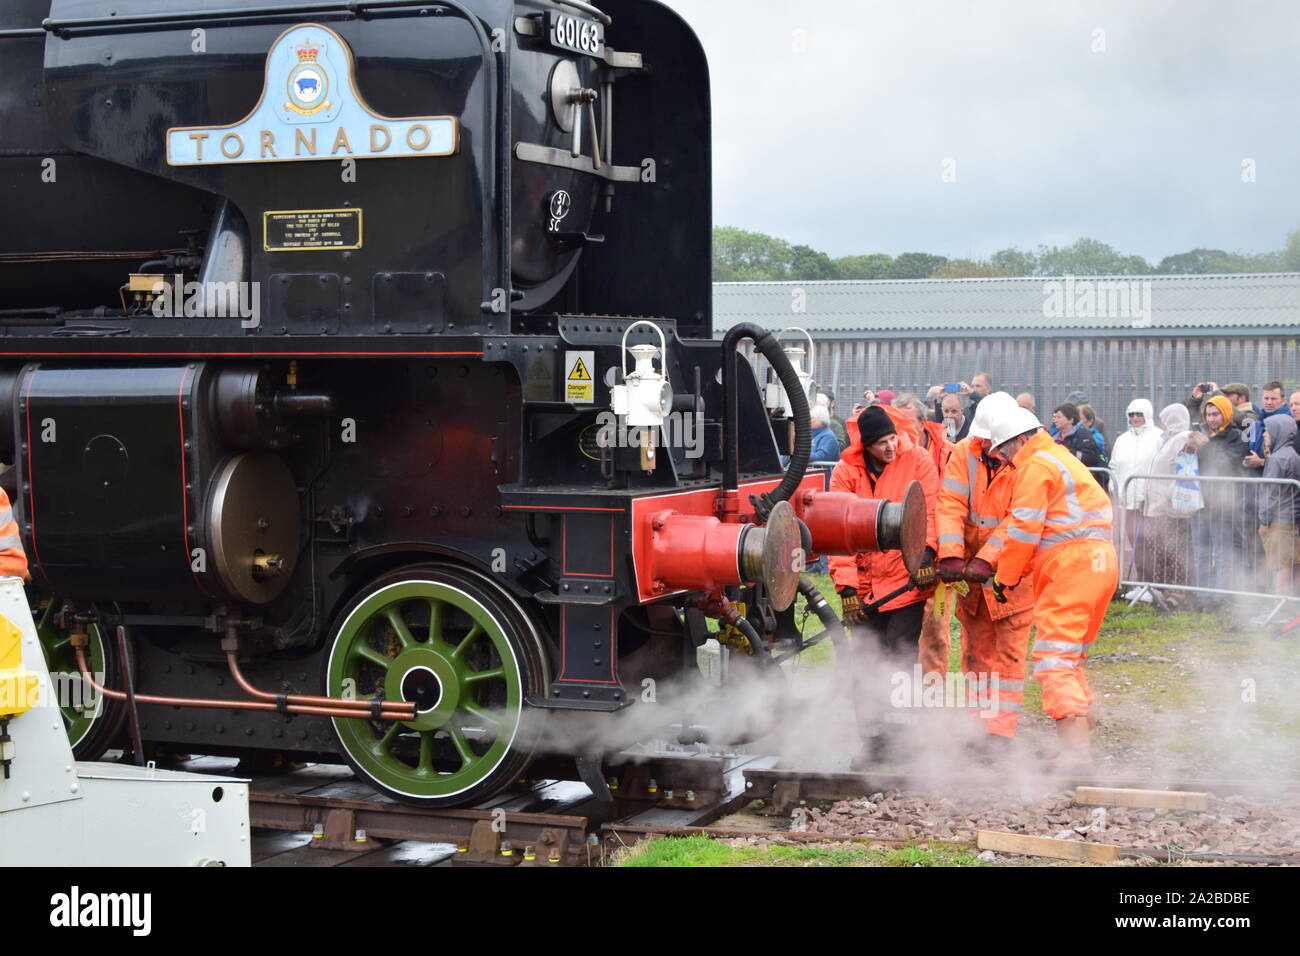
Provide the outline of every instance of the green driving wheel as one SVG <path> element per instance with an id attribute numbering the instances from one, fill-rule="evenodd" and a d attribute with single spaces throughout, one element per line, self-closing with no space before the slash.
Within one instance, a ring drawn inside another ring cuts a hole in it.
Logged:
<path id="1" fill-rule="evenodd" d="M 80 760 L 96 760 L 113 745 L 123 724 L 125 709 L 120 702 L 109 700 L 96 692 L 82 679 L 71 644 L 71 636 L 55 627 L 54 618 L 59 601 L 52 599 L 37 619 L 37 632 L 52 681 L 51 692 L 59 702 L 59 710 L 76 758 Z M 90 669 L 101 683 L 111 687 L 120 684 L 120 668 L 117 654 L 106 650 L 102 629 L 95 623 L 87 628 L 88 640 L 87 653 Z"/>
<path id="2" fill-rule="evenodd" d="M 394 798 L 425 805 L 460 805 L 487 798 L 517 778 L 531 756 L 532 728 L 525 728 L 525 700 L 534 687 L 545 686 L 544 657 L 539 635 L 518 603 L 485 577 L 448 565 L 400 571 L 372 583 L 341 612 L 334 630 L 326 674 L 326 693 L 335 696 L 415 702 L 415 720 L 399 722 L 352 718 L 332 719 L 345 758 L 358 774 Z"/>

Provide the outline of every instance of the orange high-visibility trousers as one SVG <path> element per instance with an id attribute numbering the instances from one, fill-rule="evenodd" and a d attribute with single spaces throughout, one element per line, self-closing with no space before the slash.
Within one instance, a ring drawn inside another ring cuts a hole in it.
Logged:
<path id="1" fill-rule="evenodd" d="M 1033 620 L 1033 608 L 1026 606 L 1010 615 L 995 620 L 991 617 L 984 588 L 975 587 L 967 598 L 957 603 L 957 615 L 962 627 L 962 673 L 966 675 L 967 701 L 977 706 L 984 732 L 1006 737 L 1014 737 L 1023 701 L 1029 631 Z"/>
<path id="2" fill-rule="evenodd" d="M 1113 545 L 1108 541 L 1092 538 L 1070 541 L 1047 549 L 1036 558 L 1033 579 L 1035 599 L 1033 622 L 1036 629 L 1032 652 L 1033 675 L 1042 685 L 1043 713 L 1055 720 L 1073 716 L 1086 716 L 1094 699 L 1083 672 L 1083 662 L 1102 625 L 1105 614 L 1118 582 L 1118 563 Z"/>
<path id="3" fill-rule="evenodd" d="M 950 653 L 951 639 L 948 619 L 939 620 L 934 617 L 934 597 L 926 601 L 924 619 L 919 640 L 918 659 L 923 674 L 936 673 L 942 677 L 950 671 Z"/>

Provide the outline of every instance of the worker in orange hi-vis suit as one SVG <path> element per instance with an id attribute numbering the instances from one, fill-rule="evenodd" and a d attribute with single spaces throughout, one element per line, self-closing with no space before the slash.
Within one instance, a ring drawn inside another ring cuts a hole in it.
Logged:
<path id="1" fill-rule="evenodd" d="M 890 707 L 893 678 L 902 673 L 909 679 L 915 663 L 925 604 L 936 582 L 933 561 L 936 545 L 933 510 L 940 478 L 931 458 L 912 442 L 908 428 L 897 426 L 899 410 L 880 405 L 865 408 L 855 421 L 845 423 L 852 442 L 831 474 L 830 491 L 849 492 L 863 498 L 902 502 L 913 482 L 919 482 L 926 502 L 926 553 L 920 567 L 909 573 L 898 550 L 828 557 L 830 572 L 841 599 L 843 621 L 854 633 L 850 665 L 854 680 L 854 702 L 862 748 L 850 765 L 852 769 L 864 769 L 877 761 L 887 759 L 895 748 L 903 725 L 912 723 L 912 714 Z"/>
<path id="2" fill-rule="evenodd" d="M 15 521 L 9 499 L 4 490 L 0 487 L 0 577 L 19 577 L 26 581 L 30 580 L 27 558 L 23 549 L 18 525 Z"/>
<path id="3" fill-rule="evenodd" d="M 1034 600 L 1031 588 L 1016 588 L 1008 594 L 1006 603 L 997 602 L 990 585 L 974 586 L 956 602 L 956 613 L 961 625 L 961 670 L 967 677 L 967 702 L 978 707 L 987 739 L 983 748 L 989 757 L 998 755 L 989 750 L 1014 737 L 1023 700 L 1026 659 Z M 977 408 L 968 437 L 957 443 L 946 467 L 936 505 L 938 544 L 937 574 L 942 581 L 954 583 L 966 580 L 967 566 L 973 563 L 1007 513 L 1016 469 L 989 454 L 990 421 L 1018 406 L 1014 397 L 1002 391 L 984 397 Z M 988 581 L 992 567 L 977 565 L 975 577 Z M 947 613 L 941 621 L 947 629 Z"/>
<path id="4" fill-rule="evenodd" d="M 909 436 L 918 447 L 929 455 L 934 462 L 939 476 L 943 475 L 953 448 L 952 442 L 948 440 L 946 427 L 941 423 L 928 420 L 925 403 L 915 394 L 904 393 L 893 400 L 891 412 L 902 411 L 906 417 L 892 416 L 897 424 L 906 423 Z M 941 680 L 949 671 L 950 649 L 951 640 L 948 620 L 935 616 L 933 597 L 927 600 L 918 647 L 918 662 L 924 674 L 938 674 Z"/>
<path id="5" fill-rule="evenodd" d="M 1033 675 L 1042 685 L 1043 711 L 1056 722 L 1061 750 L 1054 763 L 1060 767 L 1081 768 L 1091 767 L 1088 715 L 1093 698 L 1083 672 L 1083 661 L 1099 631 L 1118 580 L 1118 564 L 1112 541 L 1112 502 L 1085 467 L 1074 455 L 1043 432 L 1035 415 L 1019 407 L 996 418 L 991 425 L 991 450 L 1016 468 L 1008 514 L 976 557 L 994 570 L 991 580 L 996 601 L 1006 600 L 1006 592 L 1033 579 L 1035 636 L 1032 649 Z M 968 577 L 980 577 L 979 569 L 968 568 Z"/>

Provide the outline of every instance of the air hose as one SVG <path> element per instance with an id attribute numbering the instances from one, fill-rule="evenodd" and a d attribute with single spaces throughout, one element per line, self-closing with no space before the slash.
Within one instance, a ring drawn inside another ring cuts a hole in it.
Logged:
<path id="1" fill-rule="evenodd" d="M 739 459 L 738 438 L 739 406 L 737 372 L 739 357 L 737 346 L 742 339 L 750 339 L 761 354 L 770 362 L 788 395 L 795 424 L 795 443 L 786 472 L 777 488 L 754 503 L 763 519 L 776 503 L 790 499 L 801 484 L 810 458 L 811 428 L 807 399 L 798 376 L 775 336 L 754 323 L 735 324 L 726 334 L 722 343 L 722 366 L 724 401 L 724 492 L 736 492 L 739 482 Z"/>

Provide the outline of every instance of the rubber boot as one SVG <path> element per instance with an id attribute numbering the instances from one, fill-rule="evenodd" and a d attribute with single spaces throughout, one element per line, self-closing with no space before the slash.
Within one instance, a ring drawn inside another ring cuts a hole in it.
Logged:
<path id="1" fill-rule="evenodd" d="M 1088 718 L 1084 716 L 1073 716 L 1057 720 L 1056 725 L 1061 749 L 1057 756 L 1047 762 L 1049 766 L 1057 769 L 1073 771 L 1086 771 L 1094 768 L 1091 752 Z"/>

